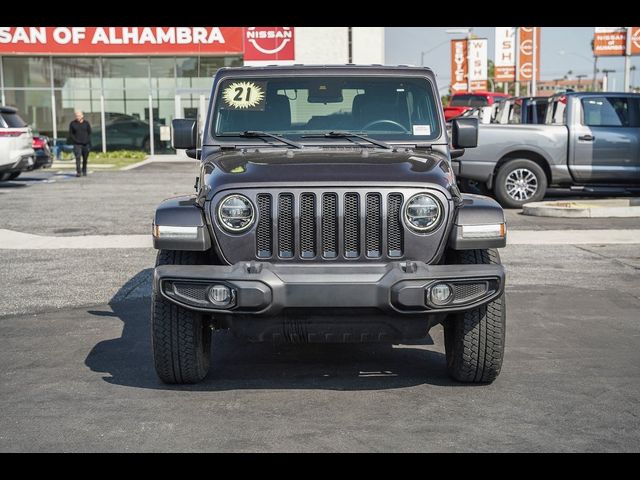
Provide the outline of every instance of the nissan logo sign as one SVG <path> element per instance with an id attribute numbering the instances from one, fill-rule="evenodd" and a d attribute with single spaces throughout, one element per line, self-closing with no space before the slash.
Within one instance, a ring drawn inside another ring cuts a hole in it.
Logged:
<path id="1" fill-rule="evenodd" d="M 290 27 L 248 27 L 246 30 L 246 40 L 253 45 L 254 48 L 260 52 L 267 55 L 272 55 L 281 51 L 286 47 L 288 43 L 292 41 L 293 33 Z"/>

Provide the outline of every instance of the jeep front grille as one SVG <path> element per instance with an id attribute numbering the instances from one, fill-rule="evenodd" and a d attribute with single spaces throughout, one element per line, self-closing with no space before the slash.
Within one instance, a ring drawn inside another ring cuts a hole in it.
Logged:
<path id="1" fill-rule="evenodd" d="M 402 223 L 400 218 L 403 196 L 399 193 L 382 194 L 377 192 L 321 192 L 277 193 L 260 193 L 256 196 L 258 215 L 255 238 L 256 258 L 261 259 L 277 258 L 284 259 L 315 259 L 322 260 L 367 258 L 372 259 L 402 257 L 404 248 L 403 243 L 404 236 Z"/>

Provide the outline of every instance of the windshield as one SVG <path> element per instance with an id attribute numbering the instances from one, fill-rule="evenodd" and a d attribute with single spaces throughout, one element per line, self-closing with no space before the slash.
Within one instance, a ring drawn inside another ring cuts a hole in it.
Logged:
<path id="1" fill-rule="evenodd" d="M 26 122 L 16 113 L 2 112 L 0 114 L 4 120 L 8 128 L 23 128 L 27 126 Z"/>
<path id="2" fill-rule="evenodd" d="M 485 96 L 477 95 L 464 94 L 460 95 L 456 95 L 451 99 L 450 106 L 464 106 L 479 107 L 488 105 L 488 100 Z"/>
<path id="3" fill-rule="evenodd" d="M 439 117 L 431 85 L 426 78 L 378 77 L 271 77 L 245 77 L 234 79 L 225 79 L 218 88 L 212 126 L 214 136 L 238 136 L 246 131 L 267 132 L 310 142 L 309 135 L 340 131 L 362 134 L 376 139 L 405 141 L 418 140 L 423 141 L 438 138 L 440 134 Z"/>

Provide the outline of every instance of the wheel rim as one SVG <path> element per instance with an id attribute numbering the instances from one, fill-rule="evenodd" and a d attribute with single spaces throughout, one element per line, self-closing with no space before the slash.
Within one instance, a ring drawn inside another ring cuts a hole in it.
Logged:
<path id="1" fill-rule="evenodd" d="M 513 171 L 507 176 L 505 184 L 507 195 L 511 198 L 517 201 L 521 201 L 528 200 L 533 197 L 538 190 L 538 180 L 535 174 L 526 168 L 520 168 Z"/>

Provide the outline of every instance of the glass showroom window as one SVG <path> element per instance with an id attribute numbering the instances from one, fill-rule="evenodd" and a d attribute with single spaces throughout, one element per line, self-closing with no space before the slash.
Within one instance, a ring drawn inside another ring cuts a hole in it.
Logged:
<path id="1" fill-rule="evenodd" d="M 2 57 L 3 64 L 4 88 L 26 88 L 37 88 L 42 87 L 47 88 L 51 88 L 51 74 L 50 57 Z"/>
<path id="2" fill-rule="evenodd" d="M 17 90 L 11 89 L 5 89 L 4 93 L 6 105 L 17 108 L 21 117 L 33 128 L 35 132 L 51 137 L 53 136 L 53 122 L 51 100 L 51 89 L 45 89 Z"/>

